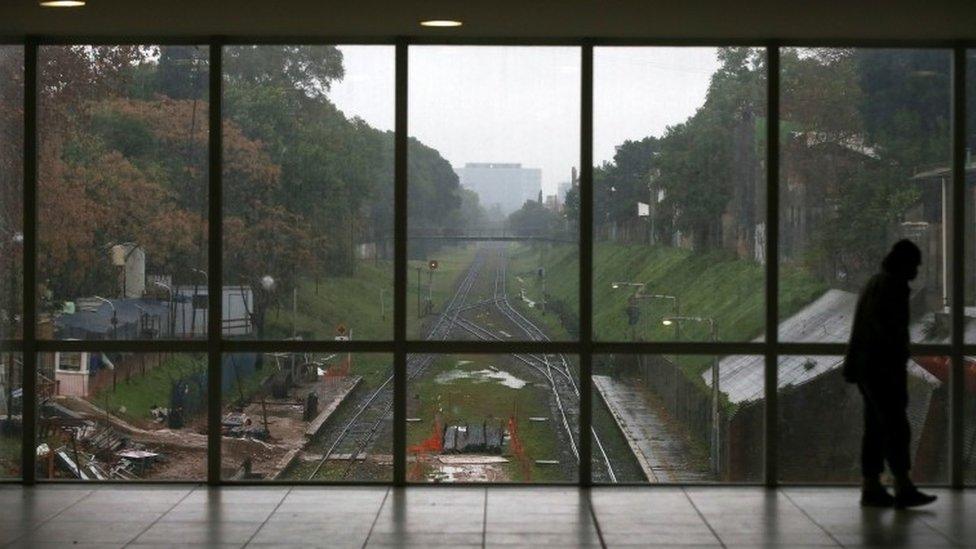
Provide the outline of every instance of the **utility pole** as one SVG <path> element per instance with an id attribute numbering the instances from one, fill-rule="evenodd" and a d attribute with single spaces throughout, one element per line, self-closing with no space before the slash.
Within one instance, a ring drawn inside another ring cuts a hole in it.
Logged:
<path id="1" fill-rule="evenodd" d="M 425 309 L 427 314 L 432 313 L 432 283 L 433 271 L 431 268 L 428 272 L 428 279 L 427 290 L 426 305 Z"/>
<path id="2" fill-rule="evenodd" d="M 421 272 L 422 268 L 418 266 L 417 268 L 417 319 L 424 317 L 421 313 Z"/>

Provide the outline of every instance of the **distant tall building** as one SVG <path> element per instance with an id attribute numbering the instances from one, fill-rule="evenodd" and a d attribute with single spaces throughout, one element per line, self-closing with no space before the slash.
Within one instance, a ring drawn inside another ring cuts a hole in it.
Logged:
<path id="1" fill-rule="evenodd" d="M 564 203 L 567 195 L 573 184 L 571 181 L 566 181 L 558 184 L 557 190 L 557 196 L 560 203 Z"/>
<path id="2" fill-rule="evenodd" d="M 464 167 L 456 170 L 462 186 L 478 193 L 481 205 L 487 209 L 496 204 L 504 215 L 520 209 L 526 200 L 537 200 L 541 189 L 541 170 L 536 168 L 524 168 L 518 163 L 467 163 Z"/>

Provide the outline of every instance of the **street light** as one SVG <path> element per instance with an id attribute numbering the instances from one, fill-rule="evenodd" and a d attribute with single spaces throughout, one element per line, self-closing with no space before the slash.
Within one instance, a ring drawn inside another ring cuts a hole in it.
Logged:
<path id="1" fill-rule="evenodd" d="M 628 316 L 628 322 L 631 327 L 631 341 L 637 341 L 637 330 L 636 326 L 639 321 L 639 308 L 636 301 L 641 298 L 641 293 L 646 285 L 645 283 L 629 282 L 611 282 L 611 288 L 616 289 L 623 287 L 635 287 L 636 289 L 632 295 L 628 299 L 628 305 L 625 311 Z"/>
<path id="2" fill-rule="evenodd" d="M 672 302 L 672 315 L 676 316 L 680 314 L 680 302 L 677 296 L 666 294 L 645 294 L 637 296 L 638 299 L 646 299 L 651 300 L 655 299 L 664 300 L 668 300 Z M 673 323 L 675 328 L 675 339 L 680 342 L 680 322 Z M 671 324 L 663 324 L 667 326 Z"/>
<path id="3" fill-rule="evenodd" d="M 719 370 L 719 364 L 717 355 L 713 355 L 713 361 L 711 375 L 712 394 L 711 403 L 712 427 L 710 441 L 710 458 L 713 471 L 717 476 L 720 472 L 719 461 L 720 436 L 719 419 L 719 385 L 720 381 Z M 669 326 L 679 324 L 685 321 L 703 323 L 708 324 L 710 339 L 713 343 L 717 341 L 717 322 L 712 317 L 685 316 L 673 315 L 662 317 L 662 325 Z"/>
<path id="4" fill-rule="evenodd" d="M 197 308 L 198 284 L 194 281 L 194 286 L 191 307 L 191 337 L 195 337 L 195 322 L 197 314 L 196 315 Z M 209 288 L 209 280 L 207 272 L 196 268 L 191 268 L 192 272 L 203 275 L 206 284 Z"/>
<path id="5" fill-rule="evenodd" d="M 611 282 L 611 288 L 616 289 L 623 287 L 636 287 L 638 288 L 635 293 L 635 295 L 640 293 L 646 285 L 645 283 L 629 282 Z"/>
<path id="6" fill-rule="evenodd" d="M 113 339 L 117 339 L 117 326 L 118 322 L 117 315 L 117 311 L 115 305 L 109 300 L 103 297 L 95 295 L 93 298 L 102 302 L 107 303 L 111 307 L 112 311 L 112 316 L 111 323 L 113 327 Z"/>
<path id="7" fill-rule="evenodd" d="M 167 290 L 169 295 L 170 323 L 170 337 L 175 337 L 175 305 L 173 297 L 173 291 L 172 287 L 160 281 L 156 280 L 153 285 Z"/>

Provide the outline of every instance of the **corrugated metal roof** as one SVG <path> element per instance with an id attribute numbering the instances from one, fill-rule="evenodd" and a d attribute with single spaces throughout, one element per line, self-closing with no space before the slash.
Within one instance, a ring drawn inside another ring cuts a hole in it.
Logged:
<path id="1" fill-rule="evenodd" d="M 806 343 L 826 343 L 847 342 L 850 332 L 858 295 L 847 291 L 832 289 L 779 325 L 780 341 Z M 760 355 L 732 355 L 721 358 L 719 362 L 719 387 L 731 403 L 743 403 L 762 399 L 764 395 L 764 357 Z M 842 361 L 841 356 L 789 355 L 778 358 L 778 385 L 780 389 L 804 384 L 840 366 Z M 913 340 L 921 342 L 926 324 L 933 322 L 933 314 L 929 312 L 911 326 Z M 938 385 L 939 381 L 913 361 L 909 362 L 909 373 L 931 384 Z M 710 387 L 712 371 L 710 366 L 702 375 L 705 384 Z M 967 326 L 967 334 L 972 332 L 976 340 L 976 322 L 970 322 Z"/>

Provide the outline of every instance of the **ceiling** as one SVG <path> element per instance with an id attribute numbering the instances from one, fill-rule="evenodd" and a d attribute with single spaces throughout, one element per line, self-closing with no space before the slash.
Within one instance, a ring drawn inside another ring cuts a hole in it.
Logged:
<path id="1" fill-rule="evenodd" d="M 576 38 L 580 37 L 713 40 L 732 39 L 788 39 L 942 40 L 976 38 L 976 0 L 525 0 L 353 0 L 90 0 L 84 8 L 64 9 L 39 8 L 37 0 L 0 0 L 0 37 L 16 38 L 29 34 L 56 36 L 82 35 L 119 36 L 195 36 L 220 35 L 266 37 L 372 37 L 415 36 L 505 38 Z M 464 20 L 465 26 L 455 29 L 426 29 L 418 26 L 419 19 L 452 18 Z"/>

